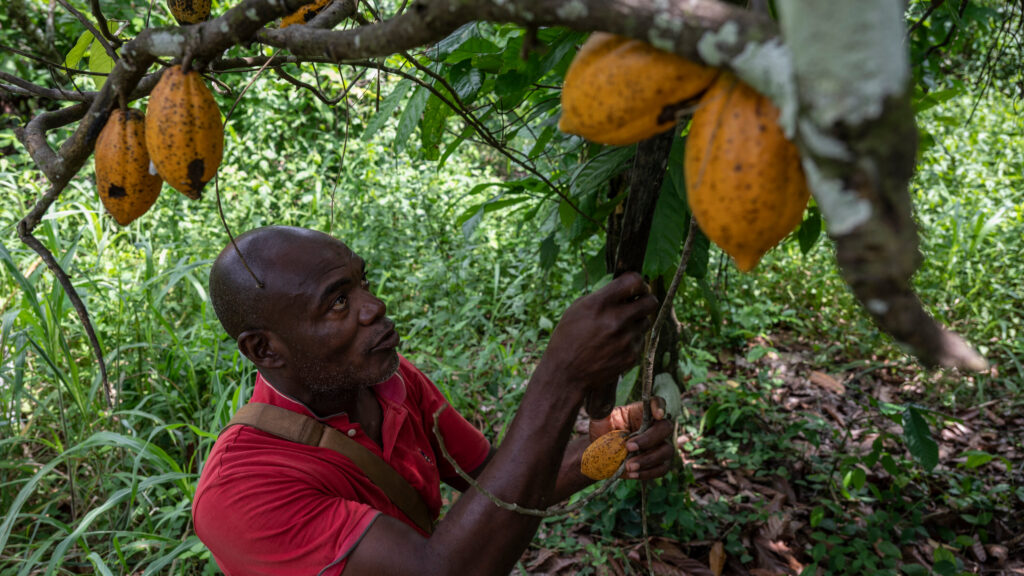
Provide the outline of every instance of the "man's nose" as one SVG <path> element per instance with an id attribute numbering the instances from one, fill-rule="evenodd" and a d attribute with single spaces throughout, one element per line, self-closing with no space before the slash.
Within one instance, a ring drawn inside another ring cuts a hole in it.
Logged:
<path id="1" fill-rule="evenodd" d="M 371 294 L 367 294 L 364 299 L 359 308 L 359 322 L 364 325 L 368 325 L 372 324 L 385 315 L 387 311 L 385 303 L 375 296 Z"/>

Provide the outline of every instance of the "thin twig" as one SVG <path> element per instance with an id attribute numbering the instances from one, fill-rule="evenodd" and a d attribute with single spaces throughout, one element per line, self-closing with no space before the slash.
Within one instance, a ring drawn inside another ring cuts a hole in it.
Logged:
<path id="1" fill-rule="evenodd" d="M 260 289 L 264 289 L 265 285 L 249 266 L 244 256 L 240 250 L 224 214 L 219 186 L 219 179 L 216 173 L 214 178 L 215 188 L 215 194 L 219 217 L 233 247 L 239 258 Z M 278 51 L 277 49 L 264 64 L 257 73 L 240 92 L 225 117 L 224 124 L 226 126 L 238 104 L 248 90 L 272 62 Z"/>
<path id="2" fill-rule="evenodd" d="M 90 0 L 90 4 L 93 16 L 96 18 L 99 29 L 103 35 L 111 44 L 115 49 L 120 47 L 123 43 L 123 41 L 109 31 L 109 26 L 105 17 L 102 12 L 100 5 L 99 0 Z"/>
<path id="3" fill-rule="evenodd" d="M 61 88 L 53 89 L 47 88 L 34 84 L 19 77 L 2 71 L 0 71 L 0 79 L 10 83 L 10 85 L 3 85 L 7 91 L 20 93 L 26 95 L 60 101 L 90 102 L 95 96 L 96 92 L 70 92 Z"/>
<path id="4" fill-rule="evenodd" d="M 84 327 L 100 368 L 101 380 L 108 408 L 114 410 L 114 397 L 108 380 L 106 365 L 102 349 L 100 345 L 86 308 L 69 277 L 51 252 L 33 235 L 23 219 L 18 226 L 18 234 L 21 241 L 35 251 L 54 275 L 64 290 Z M 57 189 L 56 185 L 51 189 Z"/>

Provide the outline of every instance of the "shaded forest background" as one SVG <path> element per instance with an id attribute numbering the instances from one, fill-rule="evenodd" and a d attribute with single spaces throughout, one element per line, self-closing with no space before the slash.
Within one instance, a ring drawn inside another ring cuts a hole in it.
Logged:
<path id="1" fill-rule="evenodd" d="M 657 574 L 1024 574 L 1024 263 L 1024 79 L 1020 4 L 966 1 L 909 3 L 907 24 L 921 141 L 919 170 L 912 187 L 925 260 L 914 282 L 930 312 L 981 349 L 992 365 L 983 375 L 925 371 L 875 328 L 843 283 L 813 203 L 800 230 L 769 254 L 753 274 L 740 274 L 715 246 L 700 247 L 674 304 L 683 331 L 673 378 L 678 390 L 678 469 L 650 487 L 649 519 L 659 559 L 647 566 Z M 594 146 L 557 132 L 558 93 L 568 62 L 585 35 L 558 29 L 542 29 L 532 52 L 522 50 L 526 32 L 517 26 L 473 24 L 415 55 L 382 60 L 384 70 L 309 64 L 219 74 L 213 86 L 223 113 L 239 102 L 227 124 L 226 156 L 217 182 L 226 220 L 236 232 L 265 224 L 290 224 L 330 231 L 367 259 L 369 278 L 399 326 L 405 354 L 430 375 L 458 409 L 498 443 L 559 313 L 573 300 L 606 280 L 602 222 L 621 202 L 615 180 L 628 170 L 636 149 Z M 46 187 L 12 130 L 54 102 L 22 94 L 0 81 L 0 170 L 2 242 L 0 284 L 0 574 L 214 574 L 217 567 L 190 530 L 190 503 L 203 461 L 217 432 L 248 394 L 254 372 L 216 322 L 205 287 L 209 263 L 227 241 L 212 184 L 199 203 L 166 188 L 153 210 L 127 228 L 118 228 L 97 199 L 91 165 L 82 171 L 36 231 L 69 272 L 89 309 L 107 357 L 117 403 L 108 408 L 88 343 L 64 293 L 34 253 L 17 241 L 15 225 Z M 623 482 L 572 517 L 547 520 L 516 571 L 526 574 L 628 574 L 643 571 L 638 486 Z M 0 19 L 0 71 L 42 84 L 91 91 L 104 77 L 76 72 L 64 78 L 45 62 L 96 71 L 107 65 L 77 19 L 58 12 L 51 28 L 20 16 L 47 12 L 35 0 L 13 0 Z M 687 215 L 679 171 L 679 145 L 671 161 L 644 270 L 655 275 L 675 268 Z M 442 71 L 493 138 L 484 140 L 422 84 L 433 80 L 424 69 Z M 163 6 L 116 2 L 109 15 L 128 30 L 173 23 Z M 546 191 L 541 175 L 570 190 L 587 215 L 575 214 Z"/>

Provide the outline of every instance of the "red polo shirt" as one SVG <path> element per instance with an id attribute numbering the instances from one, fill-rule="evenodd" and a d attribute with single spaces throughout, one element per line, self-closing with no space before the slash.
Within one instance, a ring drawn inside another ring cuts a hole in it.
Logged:
<path id="1" fill-rule="evenodd" d="M 380 512 L 386 513 L 416 527 L 350 460 L 331 450 L 292 443 L 246 426 L 232 426 L 216 442 L 203 469 L 193 504 L 194 528 L 227 576 L 270 575 L 340 575 L 348 556 Z M 421 495 L 435 519 L 441 507 L 439 481 L 457 476 L 441 453 L 433 433 L 433 413 L 447 401 L 431 381 L 403 357 L 396 376 L 373 388 L 383 411 L 382 443 L 380 447 L 343 413 L 319 420 L 355 439 L 394 467 Z M 473 471 L 483 463 L 490 449 L 487 439 L 452 408 L 443 411 L 440 424 L 446 447 L 463 470 Z M 271 404 L 313 417 L 306 406 L 279 393 L 259 375 L 251 401 Z"/>

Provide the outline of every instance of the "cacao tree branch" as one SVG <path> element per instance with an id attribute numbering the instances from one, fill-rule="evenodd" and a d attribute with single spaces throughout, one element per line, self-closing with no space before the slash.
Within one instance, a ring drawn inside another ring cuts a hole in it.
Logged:
<path id="1" fill-rule="evenodd" d="M 3 85 L 5 89 L 13 93 L 59 101 L 83 102 L 90 101 L 96 93 L 71 91 L 60 88 L 53 89 L 47 88 L 34 84 L 19 77 L 5 72 L 0 71 L 0 80 L 11 83 L 8 85 Z"/>
<path id="2" fill-rule="evenodd" d="M 917 130 L 911 105 L 909 59 L 905 49 L 902 3 L 891 0 L 881 0 L 825 6 L 812 0 L 781 0 L 781 22 L 790 48 L 800 116 L 798 125 L 789 126 L 798 133 L 807 180 L 827 222 L 829 235 L 837 242 L 837 259 L 847 284 L 882 329 L 910 347 L 923 364 L 979 371 L 986 369 L 988 363 L 961 338 L 940 325 L 924 309 L 910 282 L 921 260 L 908 186 L 916 164 Z M 848 23 L 839 29 L 819 25 L 834 18 Z"/>
<path id="3" fill-rule="evenodd" d="M 777 36 L 777 28 L 770 19 L 717 0 L 694 0 L 676 3 L 666 3 L 654 1 L 558 0 L 431 0 L 415 0 L 406 12 L 385 21 L 345 31 L 316 30 L 295 26 L 280 30 L 268 30 L 259 38 L 269 45 L 284 48 L 299 56 L 325 55 L 335 60 L 384 56 L 426 45 L 443 38 L 463 24 L 480 20 L 520 24 L 526 26 L 564 26 L 581 31 L 602 30 L 645 40 L 662 49 L 677 53 L 694 61 L 705 62 L 707 52 L 728 59 L 741 53 L 749 42 L 762 42 Z M 727 25 L 729 29 L 715 38 L 704 38 L 707 31 L 716 31 Z M 702 39 L 706 47 L 698 49 Z"/>

